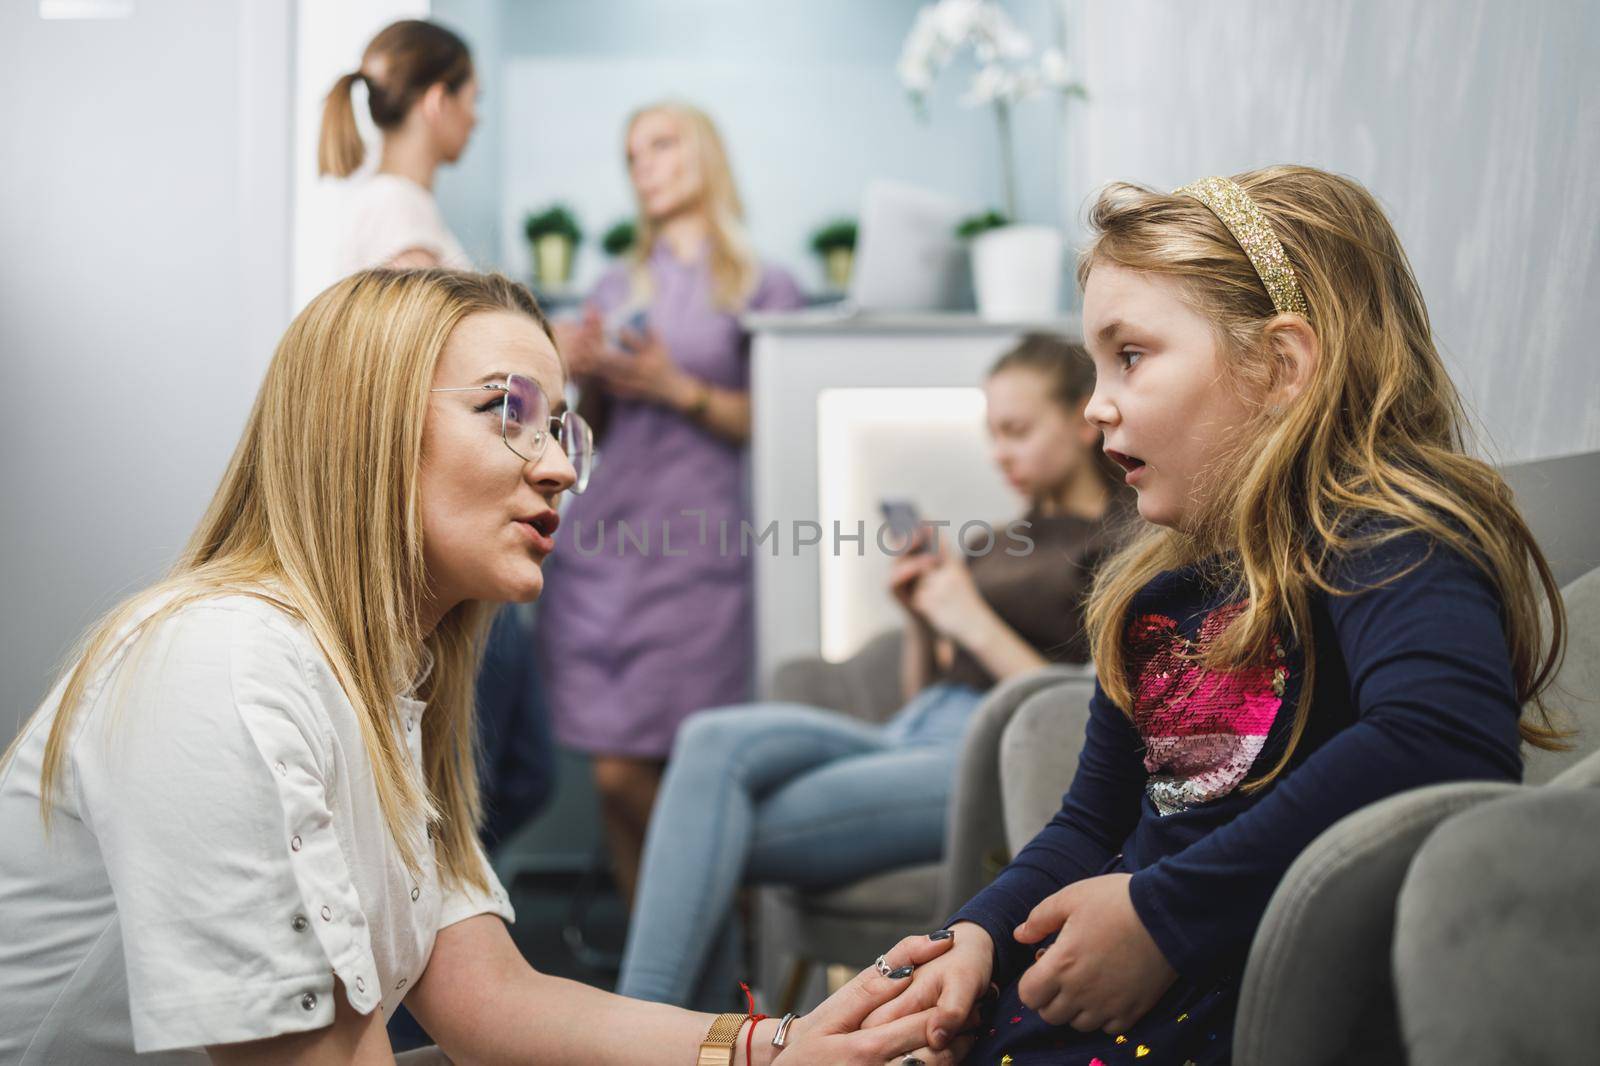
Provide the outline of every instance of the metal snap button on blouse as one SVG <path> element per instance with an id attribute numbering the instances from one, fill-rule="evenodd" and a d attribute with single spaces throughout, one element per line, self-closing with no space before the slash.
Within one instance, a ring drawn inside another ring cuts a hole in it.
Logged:
<path id="1" fill-rule="evenodd" d="M 325 922 L 331 920 L 331 909 L 327 906 L 323 906 L 320 911 L 321 916 Z"/>
<path id="2" fill-rule="evenodd" d="M 308 1012 L 314 1010 L 317 1004 L 317 998 L 314 993 L 308 992 L 301 997 L 300 1004 L 302 1009 Z"/>
<path id="3" fill-rule="evenodd" d="M 420 895 L 420 889 L 414 886 L 411 892 L 411 898 L 414 902 L 417 901 Z"/>
<path id="4" fill-rule="evenodd" d="M 292 929 L 296 932 L 302 932 L 307 928 L 308 922 L 304 915 L 297 914 L 292 919 L 291 923 Z"/>
<path id="5" fill-rule="evenodd" d="M 290 844 L 291 850 L 297 852 L 301 849 L 302 842 L 300 837 L 297 835 L 292 838 Z"/>

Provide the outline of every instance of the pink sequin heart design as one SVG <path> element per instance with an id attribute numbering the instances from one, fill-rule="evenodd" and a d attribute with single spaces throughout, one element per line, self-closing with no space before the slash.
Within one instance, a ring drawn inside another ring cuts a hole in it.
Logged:
<path id="1" fill-rule="evenodd" d="M 1247 606 L 1243 601 L 1216 609 L 1204 619 L 1197 641 L 1190 642 L 1180 633 L 1176 621 L 1159 613 L 1140 616 L 1128 627 L 1129 666 L 1134 682 L 1133 720 L 1146 745 L 1147 794 L 1163 816 L 1228 795 L 1241 783 L 1261 751 L 1281 705 L 1288 675 L 1281 643 L 1273 638 L 1273 661 L 1225 671 L 1207 671 L 1196 660 Z"/>

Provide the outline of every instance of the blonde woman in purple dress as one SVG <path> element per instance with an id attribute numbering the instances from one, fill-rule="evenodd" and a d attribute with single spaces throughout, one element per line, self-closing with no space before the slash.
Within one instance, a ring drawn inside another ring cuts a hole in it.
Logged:
<path id="1" fill-rule="evenodd" d="M 565 541 L 544 605 L 537 639 L 558 738 L 564 745 L 589 753 L 619 887 L 631 901 L 649 815 L 678 724 L 695 710 L 741 702 L 750 697 L 752 646 L 751 575 L 737 548 L 740 521 L 746 518 L 743 452 L 749 436 L 748 339 L 738 320 L 743 311 L 798 308 L 803 300 L 791 276 L 757 261 L 745 235 L 742 206 L 720 136 L 707 114 L 681 103 L 660 103 L 636 111 L 626 126 L 626 159 L 638 206 L 638 239 L 629 259 L 602 277 L 589 299 L 583 322 L 559 333 L 562 349 L 583 392 L 582 408 L 599 429 L 604 468 L 565 516 L 559 536 Z M 729 529 L 729 552 L 719 550 L 721 528 Z"/>

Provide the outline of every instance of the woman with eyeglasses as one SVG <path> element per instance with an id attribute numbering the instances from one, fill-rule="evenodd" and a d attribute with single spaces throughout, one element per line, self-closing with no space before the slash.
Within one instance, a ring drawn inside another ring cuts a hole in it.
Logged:
<path id="1" fill-rule="evenodd" d="M 791 310 L 804 302 L 791 276 L 756 259 L 745 232 L 742 207 L 722 140 L 707 114 L 683 103 L 658 103 L 631 116 L 624 139 L 629 176 L 636 196 L 638 237 L 628 261 L 602 277 L 590 298 L 583 323 L 561 333 L 562 346 L 601 437 L 606 476 L 564 516 L 568 549 L 558 557 L 543 615 L 563 620 L 535 634 L 558 741 L 590 755 L 618 887 L 631 902 L 646 828 L 664 765 L 679 724 L 693 711 L 749 699 L 753 656 L 752 575 L 738 548 L 746 507 L 742 451 L 749 437 L 748 338 L 738 319 L 746 310 Z"/>
<path id="2" fill-rule="evenodd" d="M 376 172 L 349 182 L 338 239 L 336 276 L 377 267 L 474 269 L 472 262 L 446 223 L 432 193 L 436 171 L 463 155 L 476 124 L 479 89 L 473 59 L 465 41 L 444 26 L 425 20 L 402 20 L 385 27 L 368 43 L 357 71 L 339 78 L 324 101 L 318 172 L 347 178 L 360 167 L 366 151 L 355 119 L 353 91 L 357 83 L 365 85 L 368 110 L 381 135 L 381 153 Z M 480 838 L 491 853 L 548 803 L 555 781 L 554 747 L 543 688 L 533 667 L 531 610 L 509 607 L 498 613 L 492 624 L 477 685 L 483 794 L 487 813 Z M 407 1036 L 420 1040 L 422 1035 L 407 1028 Z"/>
<path id="3" fill-rule="evenodd" d="M 922 1050 L 927 1011 L 892 1026 L 847 1034 L 951 944 L 950 938 L 909 937 L 809 1017 L 791 1021 L 776 1048 L 778 1021 L 704 1015 L 632 1001 L 532 970 L 505 929 L 513 911 L 477 840 L 480 807 L 472 749 L 472 681 L 491 604 L 538 597 L 563 494 L 583 490 L 593 456 L 587 423 L 560 403 L 568 374 L 533 297 L 506 278 L 442 271 L 371 271 L 342 280 L 312 301 L 284 334 L 216 496 L 173 571 L 95 624 L 63 676 L 0 762 L 0 1062 L 58 1063 L 247 1064 L 395 1063 L 383 1021 L 404 1001 L 454 1062 L 768 1063 L 782 1050 L 786 1066 L 899 1062 L 908 1053 L 931 1066 L 957 1062 L 956 1053 Z"/>

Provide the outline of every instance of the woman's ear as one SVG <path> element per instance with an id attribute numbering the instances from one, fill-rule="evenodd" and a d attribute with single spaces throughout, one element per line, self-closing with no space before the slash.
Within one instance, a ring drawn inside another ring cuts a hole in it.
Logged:
<path id="1" fill-rule="evenodd" d="M 442 82 L 437 82 L 427 89 L 416 105 L 421 111 L 422 116 L 431 124 L 437 121 L 440 117 L 444 107 L 445 97 L 448 92 L 446 85 Z"/>
<path id="2" fill-rule="evenodd" d="M 1285 407 L 1298 397 L 1312 381 L 1320 358 L 1320 344 L 1315 333 L 1305 319 L 1298 315 L 1282 314 L 1267 325 L 1267 341 L 1273 356 L 1274 381 L 1267 399 L 1268 406 Z"/>

